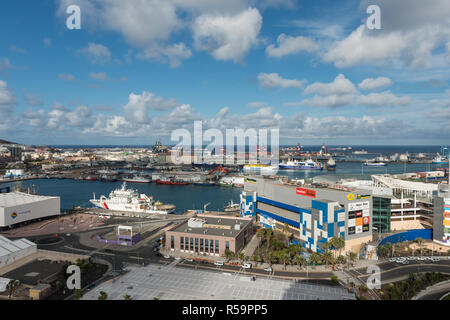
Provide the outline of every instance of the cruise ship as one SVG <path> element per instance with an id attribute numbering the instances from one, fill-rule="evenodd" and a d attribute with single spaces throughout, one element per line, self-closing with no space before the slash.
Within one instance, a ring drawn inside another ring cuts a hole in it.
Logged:
<path id="1" fill-rule="evenodd" d="M 321 163 L 315 162 L 311 159 L 307 159 L 309 160 L 301 162 L 296 161 L 292 161 L 290 160 L 286 162 L 279 164 L 279 168 L 282 169 L 304 170 L 323 170 L 323 167 Z"/>
<path id="2" fill-rule="evenodd" d="M 120 189 L 117 189 L 111 192 L 108 198 L 103 195 L 98 199 L 94 197 L 89 201 L 96 207 L 112 211 L 121 211 L 152 214 L 169 214 L 175 211 L 175 205 L 165 205 L 160 202 L 155 202 L 152 196 L 148 196 L 144 194 L 139 194 L 137 190 L 131 189 L 127 189 L 126 183 L 124 182 Z"/>

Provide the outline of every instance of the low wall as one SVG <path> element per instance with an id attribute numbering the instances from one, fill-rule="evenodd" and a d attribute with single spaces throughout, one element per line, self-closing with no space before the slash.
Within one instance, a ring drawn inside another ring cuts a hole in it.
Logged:
<path id="1" fill-rule="evenodd" d="M 399 242 L 408 241 L 413 241 L 417 239 L 418 238 L 420 238 L 424 240 L 432 240 L 432 229 L 421 229 L 417 230 L 409 230 L 405 232 L 397 233 L 386 237 L 386 238 L 382 239 L 378 245 L 379 246 L 387 244 L 385 243 L 390 243 L 394 244 Z"/>

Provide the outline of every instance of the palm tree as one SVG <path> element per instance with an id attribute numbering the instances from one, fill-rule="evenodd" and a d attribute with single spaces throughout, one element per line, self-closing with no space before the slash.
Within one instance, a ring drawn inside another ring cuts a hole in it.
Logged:
<path id="1" fill-rule="evenodd" d="M 269 252 L 266 256 L 266 262 L 269 263 L 269 266 L 272 267 L 272 264 L 277 261 L 275 260 L 277 259 L 274 253 L 273 252 Z"/>
<path id="2" fill-rule="evenodd" d="M 322 256 L 323 262 L 327 265 L 332 264 L 334 262 L 334 258 L 332 253 L 330 251 L 326 251 Z"/>
<path id="3" fill-rule="evenodd" d="M 304 266 L 308 265 L 307 264 L 307 260 L 301 255 L 295 255 L 293 259 L 294 264 L 296 264 L 299 268 L 300 271 Z"/>
<path id="4" fill-rule="evenodd" d="M 246 260 L 247 257 L 245 256 L 244 251 L 243 253 L 242 251 L 238 253 L 237 257 L 241 264 L 242 264 L 244 260 Z"/>
<path id="5" fill-rule="evenodd" d="M 109 295 L 105 292 L 104 291 L 100 291 L 99 295 L 98 300 L 107 300 L 108 296 Z"/>
<path id="6" fill-rule="evenodd" d="M 357 258 L 357 254 L 355 252 L 349 251 L 347 254 L 347 256 L 352 263 L 353 265 L 353 263 Z"/>
<path id="7" fill-rule="evenodd" d="M 234 256 L 234 253 L 230 250 L 229 249 L 225 249 L 224 255 L 223 255 L 227 260 L 228 263 Z"/>
<path id="8" fill-rule="evenodd" d="M 315 266 L 321 262 L 322 260 L 322 258 L 320 254 L 315 252 L 313 253 L 309 256 L 309 262 L 310 262 Z"/>
<path id="9" fill-rule="evenodd" d="M 10 280 L 8 284 L 6 285 L 6 289 L 8 293 L 8 298 L 11 299 L 13 295 L 15 290 L 17 289 L 19 285 L 19 281 L 15 280 Z"/>
<path id="10" fill-rule="evenodd" d="M 417 242 L 419 246 L 420 252 L 421 257 L 422 255 L 422 245 L 424 241 L 423 239 L 419 237 L 419 238 L 416 239 Z"/>
<path id="11" fill-rule="evenodd" d="M 283 264 L 284 266 L 284 270 L 286 270 L 286 265 L 291 261 L 291 257 L 289 253 L 286 249 L 285 249 L 281 251 L 280 256 L 280 260 Z"/>

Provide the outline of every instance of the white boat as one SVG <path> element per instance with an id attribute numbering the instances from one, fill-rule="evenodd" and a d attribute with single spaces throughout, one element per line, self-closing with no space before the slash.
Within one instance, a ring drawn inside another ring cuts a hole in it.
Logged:
<path id="1" fill-rule="evenodd" d="M 307 159 L 309 160 L 301 162 L 297 161 L 292 161 L 290 160 L 286 162 L 279 164 L 279 168 L 282 169 L 304 170 L 323 170 L 323 167 L 321 163 L 315 162 L 311 159 Z"/>
<path id="2" fill-rule="evenodd" d="M 363 164 L 366 166 L 373 166 L 375 167 L 386 166 L 387 164 L 383 162 L 378 162 L 372 161 L 374 162 L 367 161 Z"/>
<path id="3" fill-rule="evenodd" d="M 244 166 L 243 169 L 246 172 L 251 172 L 263 174 L 274 174 L 277 172 L 278 168 L 279 167 L 269 165 L 259 164 L 250 164 Z"/>
<path id="4" fill-rule="evenodd" d="M 240 209 L 240 204 L 238 203 L 233 203 L 232 199 L 229 204 L 225 207 L 224 206 L 224 211 L 226 212 L 230 212 L 239 211 Z"/>
<path id="5" fill-rule="evenodd" d="M 369 153 L 365 150 L 355 150 L 357 151 L 353 151 L 353 154 L 358 155 L 367 154 Z"/>
<path id="6" fill-rule="evenodd" d="M 432 160 L 432 164 L 445 164 L 443 163 L 447 162 L 445 158 L 439 155 L 437 156 Z"/>
<path id="7" fill-rule="evenodd" d="M 129 178 L 124 177 L 122 180 L 126 182 L 135 183 L 150 183 L 151 181 L 150 179 L 140 176 L 134 175 L 133 177 Z"/>
<path id="8" fill-rule="evenodd" d="M 155 202 L 152 196 L 148 196 L 144 194 L 139 194 L 137 190 L 127 188 L 125 181 L 120 188 L 115 190 L 110 193 L 108 198 L 103 195 L 98 199 L 94 197 L 89 201 L 96 207 L 112 211 L 121 211 L 141 213 L 169 214 L 175 211 L 175 205 L 165 205 L 160 202 Z"/>

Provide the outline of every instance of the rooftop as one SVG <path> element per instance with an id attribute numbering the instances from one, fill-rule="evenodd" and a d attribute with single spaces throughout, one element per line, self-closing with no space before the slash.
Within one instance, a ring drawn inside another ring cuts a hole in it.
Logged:
<path id="1" fill-rule="evenodd" d="M 9 193 L 0 193 L 0 208 L 2 208 L 20 205 L 51 199 L 60 198 L 58 197 L 42 196 L 29 194 L 20 192 L 11 192 Z"/>
<path id="2" fill-rule="evenodd" d="M 189 221 L 186 221 L 170 231 L 175 232 L 179 232 L 184 233 L 208 235 L 219 236 L 236 237 L 240 232 L 243 229 L 249 224 L 251 223 L 251 219 L 247 219 L 223 216 L 219 217 L 217 216 L 213 216 L 199 215 L 196 220 L 204 223 L 197 224 L 199 227 L 189 227 Z M 234 227 L 239 224 L 238 228 Z"/>

